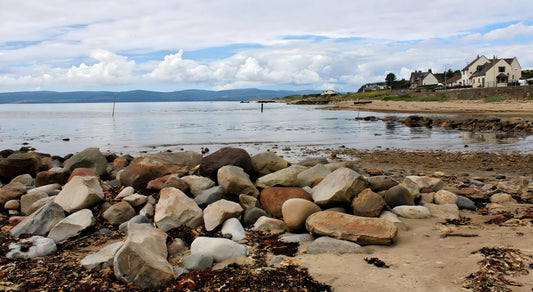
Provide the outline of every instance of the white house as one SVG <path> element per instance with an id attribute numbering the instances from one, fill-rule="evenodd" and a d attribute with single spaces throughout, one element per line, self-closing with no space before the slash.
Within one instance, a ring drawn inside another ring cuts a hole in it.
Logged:
<path id="1" fill-rule="evenodd" d="M 325 89 L 327 90 L 323 90 L 321 94 L 322 95 L 334 95 L 337 93 L 334 90 L 330 89 Z"/>
<path id="2" fill-rule="evenodd" d="M 431 69 L 428 69 L 428 72 L 416 71 L 411 73 L 410 82 L 410 87 L 413 88 L 426 85 L 433 85 L 438 84 L 438 80 L 437 79 L 432 73 Z"/>
<path id="3" fill-rule="evenodd" d="M 461 79 L 464 85 L 470 85 L 474 88 L 485 87 L 500 87 L 507 86 L 508 83 L 517 82 L 521 77 L 521 67 L 516 57 L 503 59 L 498 59 L 495 57 L 489 59 L 484 56 L 478 56 L 477 58 L 465 67 L 462 71 Z"/>

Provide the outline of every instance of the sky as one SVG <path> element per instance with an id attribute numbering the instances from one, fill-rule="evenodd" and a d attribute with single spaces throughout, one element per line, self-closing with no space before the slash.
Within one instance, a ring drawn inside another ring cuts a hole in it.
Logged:
<path id="1" fill-rule="evenodd" d="M 368 1 L 352 0 L 187 0 L 0 0 L 0 92 L 46 90 L 60 91 L 101 90 L 123 91 L 138 90 L 172 91 L 187 89 L 217 90 L 247 88 L 296 90 L 305 89 L 331 89 L 343 92 L 355 92 L 365 83 L 384 81 L 390 71 L 400 78 L 408 79 L 413 70 L 440 72 L 448 69 L 459 70 L 479 55 L 502 58 L 517 57 L 523 69 L 533 69 L 533 0 L 514 0 L 508 5 L 501 1 L 485 0 L 405 0 L 401 1 L 377 0 Z"/>

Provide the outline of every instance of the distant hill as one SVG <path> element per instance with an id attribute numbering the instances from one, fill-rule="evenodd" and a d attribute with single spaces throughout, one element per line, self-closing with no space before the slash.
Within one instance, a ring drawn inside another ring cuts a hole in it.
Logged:
<path id="1" fill-rule="evenodd" d="M 0 93 L 0 103 L 86 103 L 113 102 L 116 94 L 117 102 L 154 102 L 177 101 L 245 101 L 255 99 L 260 99 L 279 98 L 291 95 L 300 95 L 317 93 L 317 91 L 309 90 L 296 91 L 282 90 L 239 89 L 216 91 L 191 89 L 171 92 L 162 92 L 138 90 L 121 92 L 103 91 L 85 91 L 65 92 L 43 91 L 14 92 Z"/>

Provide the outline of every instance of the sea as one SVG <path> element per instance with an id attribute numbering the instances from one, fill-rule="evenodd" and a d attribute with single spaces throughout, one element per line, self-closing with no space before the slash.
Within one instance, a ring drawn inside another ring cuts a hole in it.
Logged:
<path id="1" fill-rule="evenodd" d="M 404 118 L 409 114 L 390 114 L 359 111 L 340 111 L 320 110 L 324 106 L 302 105 L 289 105 L 282 103 L 264 103 L 262 112 L 260 103 L 218 102 L 142 102 L 138 103 L 117 103 L 113 111 L 113 103 L 15 104 L 0 104 L 0 149 L 18 149 L 24 146 L 34 148 L 38 152 L 62 155 L 79 152 L 88 147 L 96 147 L 103 151 L 135 155 L 148 152 L 192 150 L 198 152 L 207 148 L 212 152 L 227 146 L 243 148 L 253 155 L 267 150 L 296 158 L 305 150 L 329 150 L 347 147 L 362 150 L 381 150 L 392 149 L 414 151 L 441 150 L 446 151 L 470 151 L 529 152 L 533 150 L 533 136 L 510 136 L 500 133 L 476 133 L 443 129 L 439 127 L 430 129 L 424 127 L 410 128 L 394 121 L 364 121 L 355 118 L 368 116 Z M 442 115 L 424 115 L 435 118 Z"/>

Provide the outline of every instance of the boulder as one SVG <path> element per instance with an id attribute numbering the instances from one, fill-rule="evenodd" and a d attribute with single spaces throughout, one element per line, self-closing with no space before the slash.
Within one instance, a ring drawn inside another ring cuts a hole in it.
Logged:
<path id="1" fill-rule="evenodd" d="M 359 193 L 358 197 L 353 200 L 352 204 L 353 214 L 358 216 L 369 217 L 378 217 L 386 206 L 387 205 L 384 199 L 379 195 L 375 193 L 370 189 L 366 189 Z"/>
<path id="2" fill-rule="evenodd" d="M 203 220 L 202 211 L 195 202 L 195 201 L 187 196 L 181 191 L 175 188 L 163 188 L 160 193 L 160 198 L 155 209 L 154 222 L 157 224 L 158 228 L 166 232 L 171 229 L 184 225 L 194 228 L 202 224 Z"/>
<path id="3" fill-rule="evenodd" d="M 397 186 L 391 188 L 384 193 L 384 199 L 387 204 L 392 208 L 396 207 L 397 206 L 410 205 L 414 205 L 414 197 L 408 189 L 401 185 L 397 185 Z"/>
<path id="4" fill-rule="evenodd" d="M 428 189 L 432 191 L 432 192 L 436 192 L 442 189 L 446 185 L 442 180 L 438 178 L 434 178 L 426 176 L 407 176 L 402 183 L 409 189 L 413 188 L 415 190 Z M 418 197 L 418 193 L 416 191 L 413 194 L 414 197 Z"/>
<path id="5" fill-rule="evenodd" d="M 107 167 L 107 161 L 105 157 L 98 148 L 88 148 L 76 154 L 75 154 L 66 161 L 64 167 L 67 172 L 71 172 L 77 168 L 91 168 L 100 176 L 106 173 Z"/>
<path id="6" fill-rule="evenodd" d="M 21 183 L 26 186 L 33 186 L 34 184 L 34 180 L 31 175 L 27 174 L 21 174 L 11 180 L 11 182 L 17 182 Z"/>
<path id="7" fill-rule="evenodd" d="M 197 175 L 194 175 L 190 176 L 185 176 L 181 178 L 183 181 L 187 183 L 190 187 L 190 192 L 193 196 L 194 197 L 198 196 L 202 191 L 209 189 L 215 186 L 215 182 L 212 180 L 206 177 L 196 176 Z"/>
<path id="8" fill-rule="evenodd" d="M 4 208 L 7 210 L 18 210 L 20 207 L 20 200 L 13 199 L 15 200 L 10 200 L 5 203 Z"/>
<path id="9" fill-rule="evenodd" d="M 310 194 L 301 188 L 297 187 L 269 187 L 264 189 L 263 189 L 260 195 L 260 202 L 263 209 L 274 217 L 278 218 L 282 217 L 282 207 L 283 203 L 289 199 L 295 198 L 299 198 L 307 200 L 312 201 L 312 198 Z"/>
<path id="10" fill-rule="evenodd" d="M 48 184 L 50 185 L 41 186 L 36 188 L 30 189 L 27 192 L 27 194 L 41 193 L 45 193 L 49 196 L 57 195 L 60 191 L 61 189 L 61 185 L 57 184 Z"/>
<path id="11" fill-rule="evenodd" d="M 498 190 L 505 193 L 514 194 L 518 194 L 523 195 L 527 193 L 528 191 L 528 183 L 527 179 L 523 178 L 519 178 L 521 179 L 514 179 L 507 181 L 501 181 L 497 183 L 497 190 Z"/>
<path id="12" fill-rule="evenodd" d="M 298 186 L 298 174 L 302 172 L 307 169 L 307 167 L 298 165 L 295 165 L 288 167 L 261 177 L 257 180 L 255 185 L 260 188 L 265 188 L 275 186 Z"/>
<path id="13" fill-rule="evenodd" d="M 217 180 L 217 175 L 220 168 L 224 166 L 229 165 L 240 167 L 243 171 L 249 175 L 253 174 L 253 170 L 251 157 L 246 150 L 238 148 L 225 147 L 209 155 L 202 158 L 200 164 L 200 174 L 213 180 Z"/>
<path id="14" fill-rule="evenodd" d="M 82 209 L 89 208 L 103 200 L 104 196 L 103 190 L 97 177 L 92 177 L 76 176 L 71 181 L 66 184 L 54 200 L 54 202 L 58 204 L 67 212 L 71 213 Z"/>
<path id="15" fill-rule="evenodd" d="M 312 190 L 312 197 L 316 204 L 322 207 L 327 207 L 339 204 L 347 204 L 351 203 L 354 197 L 359 193 L 366 188 L 366 180 L 359 173 L 347 168 L 339 168 L 327 176 L 317 185 Z"/>
<path id="16" fill-rule="evenodd" d="M 239 196 L 239 202 L 244 209 L 246 209 L 252 207 L 259 207 L 258 199 L 252 196 L 242 194 L 240 195 Z"/>
<path id="17" fill-rule="evenodd" d="M 242 213 L 244 211 L 242 207 L 237 203 L 222 199 L 211 204 L 206 207 L 203 213 L 203 218 L 206 230 L 211 231 L 220 225 L 225 221 L 230 218 L 239 217 Z"/>
<path id="18" fill-rule="evenodd" d="M 156 289 L 164 287 L 170 283 L 174 278 L 173 267 L 167 260 L 167 249 L 166 242 L 167 234 L 159 229 L 135 223 L 128 223 L 128 235 L 124 243 L 116 253 L 114 259 L 113 263 L 115 275 L 118 279 L 142 289 Z"/>
<path id="19" fill-rule="evenodd" d="M 283 218 L 283 220 L 290 229 L 295 230 L 300 230 L 305 228 L 305 223 L 307 218 L 312 214 L 321 211 L 321 208 L 309 200 L 300 198 L 292 198 L 285 201 L 282 206 L 281 211 Z"/>
<path id="20" fill-rule="evenodd" d="M 312 167 L 318 164 L 322 164 L 325 165 L 329 163 L 326 157 L 309 157 L 309 158 L 305 158 L 305 159 L 298 162 L 297 165 L 299 165 L 307 167 Z"/>
<path id="21" fill-rule="evenodd" d="M 233 200 L 237 200 L 239 195 L 242 194 L 250 195 L 256 197 L 259 193 L 259 192 L 254 185 L 250 179 L 248 174 L 244 172 L 242 168 L 235 166 L 230 165 L 226 165 L 219 168 L 217 178 L 218 182 L 220 186 L 224 187 L 226 195 Z"/>
<path id="22" fill-rule="evenodd" d="M 215 262 L 221 262 L 230 259 L 234 258 L 239 257 L 246 254 L 246 248 L 244 245 L 240 244 L 228 239 L 222 238 L 202 237 L 198 237 L 191 243 L 191 255 L 200 254 L 209 255 L 213 258 Z"/>
<path id="23" fill-rule="evenodd" d="M 264 216 L 266 217 L 267 215 L 266 211 L 258 207 L 248 207 L 244 212 L 242 221 L 245 227 L 246 226 L 250 226 L 254 224 L 258 219 Z"/>
<path id="24" fill-rule="evenodd" d="M 9 246 L 10 251 L 6 255 L 7 258 L 13 258 L 32 259 L 32 258 L 45 256 L 55 252 L 57 249 L 56 245 L 53 240 L 45 237 L 39 236 L 33 236 L 29 238 L 23 239 L 16 243 L 11 243 Z"/>
<path id="25" fill-rule="evenodd" d="M 177 175 L 172 175 L 168 176 L 165 182 L 162 187 L 163 188 L 169 187 L 173 187 L 178 189 L 187 194 L 190 190 L 190 188 L 189 184 L 184 181 Z"/>
<path id="26" fill-rule="evenodd" d="M 115 255 L 118 250 L 122 247 L 123 243 L 122 241 L 109 244 L 104 247 L 97 252 L 89 255 L 83 258 L 80 263 L 85 269 L 90 270 L 94 270 L 98 271 L 103 269 L 107 267 L 113 267 L 113 260 Z"/>
<path id="27" fill-rule="evenodd" d="M 8 184 L 3 186 L 0 190 L 0 206 L 3 206 L 6 202 L 11 200 L 18 199 L 25 193 L 26 193 L 26 186 L 21 183 L 17 182 L 12 182 Z"/>
<path id="28" fill-rule="evenodd" d="M 135 210 L 127 201 L 122 201 L 114 204 L 110 207 L 103 213 L 102 217 L 112 224 L 117 225 L 121 224 L 133 218 L 136 214 Z"/>
<path id="29" fill-rule="evenodd" d="M 316 165 L 299 173 L 297 176 L 298 184 L 298 186 L 302 187 L 307 186 L 311 186 L 317 179 L 322 178 L 322 179 L 331 173 L 331 172 L 327 167 L 322 164 L 316 164 Z"/>
<path id="30" fill-rule="evenodd" d="M 434 198 L 434 203 L 439 205 L 444 204 L 456 204 L 457 202 L 457 195 L 449 191 L 445 190 L 440 190 L 436 192 Z"/>
<path id="31" fill-rule="evenodd" d="M 134 159 L 130 163 L 120 174 L 120 180 L 124 186 L 132 186 L 136 190 L 141 190 L 145 189 L 148 182 L 154 179 L 170 174 L 185 175 L 200 162 L 201 154 L 193 152 L 187 151 L 177 153 L 163 152 L 155 154 L 149 154 L 143 155 Z"/>
<path id="32" fill-rule="evenodd" d="M 66 183 L 68 179 L 69 176 L 67 172 L 63 170 L 61 171 L 53 171 L 47 170 L 49 171 L 42 171 L 36 174 L 36 177 L 34 181 L 35 186 L 38 187 L 46 185 L 51 184 L 57 183 L 62 185 Z"/>
<path id="33" fill-rule="evenodd" d="M 252 230 L 266 232 L 272 234 L 279 234 L 284 233 L 284 232 L 289 230 L 288 226 L 286 225 L 284 221 L 277 219 L 272 218 L 265 216 L 261 216 L 263 217 L 258 218 L 254 224 Z"/>
<path id="34" fill-rule="evenodd" d="M 430 213 L 429 209 L 423 206 L 411 206 L 403 205 L 401 206 L 397 206 L 392 209 L 392 212 L 401 217 L 413 219 L 423 219 L 431 217 L 431 213 Z"/>
<path id="35" fill-rule="evenodd" d="M 253 170 L 257 173 L 259 177 L 275 172 L 288 167 L 288 162 L 282 158 L 278 156 L 273 152 L 269 151 L 260 153 L 252 157 L 251 158 Z"/>
<path id="36" fill-rule="evenodd" d="M 28 174 L 34 177 L 39 170 L 41 165 L 41 159 L 38 153 L 32 152 L 15 152 L 6 158 L 0 158 L 0 179 L 6 180 L 8 181 L 20 175 L 24 174 Z"/>
<path id="37" fill-rule="evenodd" d="M 387 190 L 399 184 L 400 183 L 393 178 L 389 176 L 382 175 L 380 176 L 375 176 L 367 177 L 366 180 L 367 180 L 368 186 L 372 191 L 377 192 Z"/>
<path id="38" fill-rule="evenodd" d="M 397 234 L 397 227 L 392 223 L 384 219 L 376 218 L 361 217 L 337 212 L 327 211 L 320 211 L 309 216 L 306 222 L 306 226 L 307 230 L 314 234 L 330 236 L 339 239 L 352 241 L 362 245 L 370 244 L 391 245 Z"/>
<path id="39" fill-rule="evenodd" d="M 78 235 L 84 230 L 89 227 L 95 223 L 95 219 L 91 210 L 87 209 L 83 209 L 70 215 L 57 223 L 50 231 L 47 238 L 51 238 L 57 244 L 63 243 L 69 239 Z"/>
<path id="40" fill-rule="evenodd" d="M 14 227 L 10 231 L 11 235 L 18 238 L 21 234 L 28 234 L 44 236 L 60 221 L 65 218 L 64 212 L 60 205 L 53 203 L 49 203 L 36 211 Z"/>
<path id="41" fill-rule="evenodd" d="M 37 200 L 28 208 L 26 213 L 24 214 L 28 215 L 33 214 L 35 211 L 48 204 L 54 202 L 54 200 L 56 196 L 48 196 Z"/>
<path id="42" fill-rule="evenodd" d="M 207 269 L 211 267 L 214 261 L 214 259 L 211 255 L 203 254 L 193 254 L 183 257 L 183 264 L 186 269 L 191 270 L 203 270 Z"/>
<path id="43" fill-rule="evenodd" d="M 316 239 L 309 245 L 307 249 L 309 254 L 320 254 L 324 253 L 345 254 L 349 253 L 354 254 L 366 254 L 370 253 L 367 249 L 354 242 L 343 240 L 338 239 L 326 236 L 323 236 Z"/>
<path id="44" fill-rule="evenodd" d="M 429 203 L 424 205 L 429 211 L 431 215 L 431 216 L 444 220 L 458 220 L 460 219 L 460 215 L 458 206 L 455 204 L 433 204 Z"/>
<path id="45" fill-rule="evenodd" d="M 233 241 L 239 241 L 245 238 L 246 237 L 244 228 L 240 222 L 237 218 L 228 218 L 223 224 L 221 229 L 221 233 L 224 235 L 229 235 Z"/>
<path id="46" fill-rule="evenodd" d="M 69 177 L 68 176 L 68 181 L 73 180 L 71 179 L 77 176 L 94 176 L 98 177 L 100 176 L 97 171 L 91 168 L 75 168 L 71 173 Z"/>
<path id="47" fill-rule="evenodd" d="M 201 191 L 194 199 L 197 205 L 203 208 L 210 204 L 215 202 L 223 198 L 224 192 L 225 192 L 224 187 L 220 186 L 215 186 L 208 189 Z"/>

